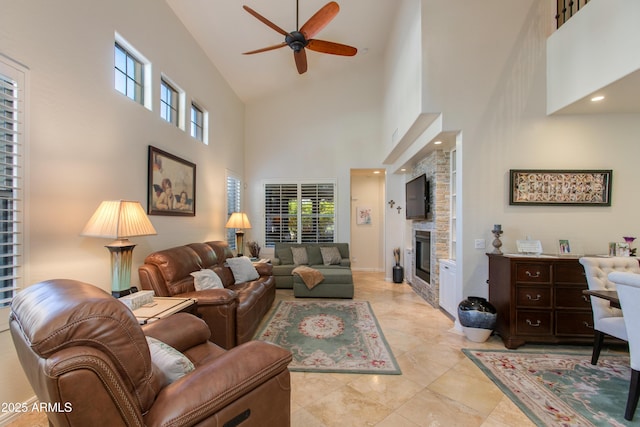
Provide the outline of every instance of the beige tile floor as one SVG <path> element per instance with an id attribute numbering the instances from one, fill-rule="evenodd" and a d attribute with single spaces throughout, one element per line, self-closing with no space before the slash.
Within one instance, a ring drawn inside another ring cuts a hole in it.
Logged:
<path id="1" fill-rule="evenodd" d="M 392 427 L 439 426 L 492 427 L 515 426 L 533 426 L 530 420 L 461 352 L 460 348 L 504 348 L 500 340 L 494 336 L 482 344 L 474 343 L 452 330 L 453 322 L 439 310 L 432 307 L 412 291 L 409 285 L 385 282 L 382 274 L 356 272 L 354 276 L 356 285 L 355 299 L 366 300 L 370 302 L 387 340 L 402 370 L 402 375 L 319 374 L 293 372 L 291 376 L 292 386 L 292 427 L 367 426 Z M 13 427 L 47 426 L 43 416 L 26 415 L 9 425 Z M 277 300 L 293 298 L 290 290 L 277 290 Z"/>

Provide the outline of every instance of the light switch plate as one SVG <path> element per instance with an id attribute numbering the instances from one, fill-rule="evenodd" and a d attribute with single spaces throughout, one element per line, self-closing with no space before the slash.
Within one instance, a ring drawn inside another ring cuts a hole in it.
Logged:
<path id="1" fill-rule="evenodd" d="M 475 249 L 484 249 L 486 246 L 485 239 L 475 239 L 474 246 Z"/>

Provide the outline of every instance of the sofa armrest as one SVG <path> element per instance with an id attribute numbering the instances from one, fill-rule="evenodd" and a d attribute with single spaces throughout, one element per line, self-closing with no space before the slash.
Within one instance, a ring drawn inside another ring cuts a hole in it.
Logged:
<path id="1" fill-rule="evenodd" d="M 152 407 L 145 417 L 145 425 L 195 425 L 211 416 L 232 402 L 242 397 L 285 370 L 292 359 L 291 353 L 277 346 L 262 341 L 251 341 L 226 352 L 219 357 L 193 371 L 161 390 Z"/>
<path id="2" fill-rule="evenodd" d="M 260 276 L 269 276 L 273 275 L 273 265 L 268 263 L 263 263 L 257 262 L 253 264 Z"/>
<path id="3" fill-rule="evenodd" d="M 218 306 L 223 305 L 236 304 L 238 297 L 235 291 L 225 288 L 220 289 L 209 289 L 198 291 L 187 292 L 174 295 L 174 297 L 183 298 L 192 298 L 197 300 L 198 307 L 205 306 Z"/>
<path id="4" fill-rule="evenodd" d="M 211 333 L 210 341 L 225 349 L 230 349 L 236 345 L 236 315 L 239 302 L 237 293 L 230 289 L 225 288 L 223 289 L 212 289 L 175 294 L 175 297 L 189 298 L 193 298 L 197 299 L 197 310 L 198 314 L 207 324 Z"/>
<path id="5" fill-rule="evenodd" d="M 142 326 L 143 331 L 145 335 L 155 338 L 167 344 L 181 352 L 185 351 L 200 344 L 204 343 L 210 338 L 211 333 L 206 323 L 201 319 L 189 313 L 176 313 L 176 314 Z"/>
<path id="6" fill-rule="evenodd" d="M 148 264 L 144 264 L 139 266 L 138 270 L 141 288 L 145 290 L 153 290 L 155 295 L 161 297 L 170 297 L 171 295 L 161 274 L 157 267 L 154 265 Z"/>

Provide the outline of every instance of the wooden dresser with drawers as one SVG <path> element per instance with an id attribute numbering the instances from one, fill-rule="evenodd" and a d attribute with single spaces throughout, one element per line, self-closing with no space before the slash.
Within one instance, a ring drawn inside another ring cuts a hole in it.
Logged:
<path id="1" fill-rule="evenodd" d="M 535 343 L 593 343 L 594 330 L 590 299 L 581 293 L 587 286 L 584 270 L 577 257 L 529 256 L 487 254 L 489 259 L 489 300 L 495 307 L 498 313 L 495 331 L 502 339 L 507 348 L 514 349 L 528 342 Z"/>

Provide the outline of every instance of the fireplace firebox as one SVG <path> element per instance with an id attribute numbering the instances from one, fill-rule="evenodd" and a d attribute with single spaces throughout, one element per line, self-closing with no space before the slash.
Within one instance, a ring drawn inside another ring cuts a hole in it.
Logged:
<path id="1" fill-rule="evenodd" d="M 415 233 L 416 248 L 415 253 L 415 274 L 427 283 L 430 283 L 431 263 L 431 255 L 430 251 L 431 247 L 431 232 L 429 231 L 416 230 Z"/>

